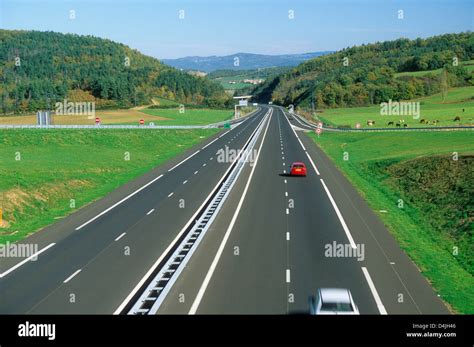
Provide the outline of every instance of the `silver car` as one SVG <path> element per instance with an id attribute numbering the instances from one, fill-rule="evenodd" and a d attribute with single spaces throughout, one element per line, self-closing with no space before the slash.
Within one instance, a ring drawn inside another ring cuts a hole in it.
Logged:
<path id="1" fill-rule="evenodd" d="M 311 296 L 309 301 L 310 307 L 310 314 L 319 315 L 329 314 L 350 315 L 358 315 L 359 311 L 356 304 L 354 302 L 350 290 L 341 288 L 319 288 L 315 296 Z"/>

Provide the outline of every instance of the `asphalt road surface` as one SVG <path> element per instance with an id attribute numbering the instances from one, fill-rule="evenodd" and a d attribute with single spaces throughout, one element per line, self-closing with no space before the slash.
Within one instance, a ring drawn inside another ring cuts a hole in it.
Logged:
<path id="1" fill-rule="evenodd" d="M 232 130 L 222 132 L 191 149 L 183 155 L 120 188 L 103 199 L 88 206 L 26 239 L 23 243 L 38 243 L 41 253 L 37 260 L 20 263 L 21 259 L 8 259 L 0 265 L 0 313 L 114 313 L 122 304 L 189 221 L 224 174 L 231 163 L 217 161 L 216 153 L 221 148 L 241 149 L 261 121 L 264 127 L 256 143 L 256 154 L 246 166 L 209 230 L 161 305 L 158 314 L 230 314 L 234 313 L 277 314 L 308 313 L 308 296 L 319 287 L 349 287 L 362 314 L 408 313 L 413 314 L 450 313 L 420 272 L 399 247 L 380 220 L 338 170 L 304 132 L 310 130 L 295 120 L 289 121 L 283 110 L 274 106 L 272 115 L 265 118 L 268 107 L 264 107 Z M 288 177 L 289 167 L 293 161 L 303 161 L 308 169 L 308 177 Z M 344 247 L 346 254 L 329 253 L 335 245 Z"/>

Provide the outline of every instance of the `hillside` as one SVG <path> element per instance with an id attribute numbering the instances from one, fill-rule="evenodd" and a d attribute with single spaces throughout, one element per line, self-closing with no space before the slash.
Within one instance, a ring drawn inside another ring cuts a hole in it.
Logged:
<path id="1" fill-rule="evenodd" d="M 287 66 L 295 66 L 306 60 L 329 53 L 329 51 L 316 52 L 297 54 L 273 55 L 269 55 L 245 53 L 237 53 L 232 55 L 222 56 L 209 56 L 205 57 L 195 56 L 186 57 L 175 59 L 161 59 L 161 61 L 167 64 L 180 69 L 210 72 L 218 70 L 244 70 L 265 68 Z M 235 58 L 238 58 L 238 65 L 235 65 Z"/>
<path id="2" fill-rule="evenodd" d="M 325 108 L 377 104 L 390 100 L 407 100 L 434 94 L 455 86 L 468 86 L 474 84 L 472 70 L 462 63 L 474 59 L 474 33 L 449 34 L 423 39 L 419 38 L 415 40 L 403 39 L 353 47 L 307 61 L 287 72 L 268 80 L 253 91 L 259 101 L 272 101 L 282 104 L 293 104 L 307 107 L 314 103 L 315 108 Z M 412 73 L 418 71 L 435 70 L 442 69 L 444 73 L 419 75 Z"/>
<path id="3" fill-rule="evenodd" d="M 165 65 L 156 59 L 145 55 L 122 44 L 96 37 L 50 32 L 0 30 L 0 75 L 1 80 L 0 95 L 0 113 L 22 113 L 51 107 L 56 101 L 62 101 L 66 98 L 70 101 L 96 101 L 96 107 L 130 107 L 142 104 L 149 104 L 152 97 L 159 96 L 188 103 L 206 104 L 210 106 L 224 106 L 228 98 L 220 85 L 204 78 L 192 76 Z"/>

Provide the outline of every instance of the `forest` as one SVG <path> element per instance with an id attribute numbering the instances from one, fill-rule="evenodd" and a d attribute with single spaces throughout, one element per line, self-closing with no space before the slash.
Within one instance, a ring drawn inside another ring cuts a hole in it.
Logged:
<path id="1" fill-rule="evenodd" d="M 125 108 L 151 103 L 151 98 L 157 96 L 189 104 L 205 105 L 211 107 L 225 107 L 230 105 L 232 100 L 227 96 L 220 85 L 205 78 L 193 76 L 161 63 L 158 59 L 147 56 L 125 45 L 101 38 L 51 32 L 0 30 L 0 113 L 5 114 L 19 114 L 44 109 L 51 109 L 56 102 L 65 100 L 86 102 L 94 100 L 97 108 Z"/>
<path id="2" fill-rule="evenodd" d="M 474 85 L 473 74 L 462 64 L 474 58 L 474 34 L 470 32 L 455 34 L 449 34 L 423 39 L 410 40 L 405 38 L 347 48 L 335 53 L 311 59 L 286 72 L 268 80 L 253 91 L 256 99 L 263 102 L 270 101 L 286 105 L 292 104 L 307 107 L 325 108 L 369 105 L 394 100 L 408 100 L 444 91 L 451 87 Z M 400 73 L 417 71 L 436 70 L 442 70 L 420 76 Z"/>

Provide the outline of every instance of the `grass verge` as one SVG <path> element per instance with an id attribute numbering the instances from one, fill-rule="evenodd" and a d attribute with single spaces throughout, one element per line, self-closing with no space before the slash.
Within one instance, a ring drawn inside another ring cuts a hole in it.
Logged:
<path id="1" fill-rule="evenodd" d="M 177 107 L 172 109 L 145 109 L 143 112 L 150 115 L 164 118 L 168 118 L 165 120 L 160 120 L 154 123 L 157 125 L 205 125 L 230 119 L 233 115 L 233 110 L 198 109 L 191 109 L 185 108 L 182 113 Z"/>
<path id="2" fill-rule="evenodd" d="M 0 243 L 13 242 L 22 238 L 89 203 L 102 197 L 125 183 L 174 157 L 205 138 L 217 132 L 215 129 L 197 130 L 105 130 L 52 130 L 21 129 L 0 131 L 0 207 L 3 211 L 3 222 L 0 228 Z"/>
<path id="3" fill-rule="evenodd" d="M 458 251 L 467 253 L 466 257 L 459 259 L 452 250 L 462 241 L 449 233 L 447 229 L 438 229 L 433 225 L 434 215 L 441 209 L 450 210 L 452 206 L 433 204 L 431 200 L 423 201 L 426 189 L 434 189 L 432 185 L 411 186 L 411 190 L 402 189 L 397 183 L 398 179 L 407 179 L 408 175 L 399 177 L 392 177 L 394 172 L 400 173 L 399 168 L 403 166 L 404 170 L 413 166 L 414 160 L 443 157 L 444 162 L 451 160 L 454 151 L 464 158 L 474 155 L 474 134 L 470 132 L 374 133 L 332 133 L 326 132 L 318 138 L 314 133 L 309 135 L 325 152 L 358 190 L 372 208 L 379 216 L 397 240 L 401 247 L 411 258 L 441 296 L 456 312 L 470 314 L 474 313 L 474 281 L 469 263 L 472 267 L 472 219 L 470 226 L 471 236 L 467 235 Z M 463 172 L 464 192 L 472 197 L 472 180 L 465 176 L 472 172 L 472 167 L 467 166 Z M 408 174 L 420 177 L 429 177 L 430 171 L 420 171 Z M 452 170 L 441 172 L 437 177 L 452 176 Z M 399 199 L 404 200 L 403 208 L 399 208 Z M 344 151 L 348 154 L 350 160 L 344 160 Z M 459 194 L 456 190 L 445 194 Z M 473 214 L 466 209 L 465 214 Z M 388 213 L 379 213 L 384 209 Z M 469 209 L 468 205 L 460 208 Z"/>

